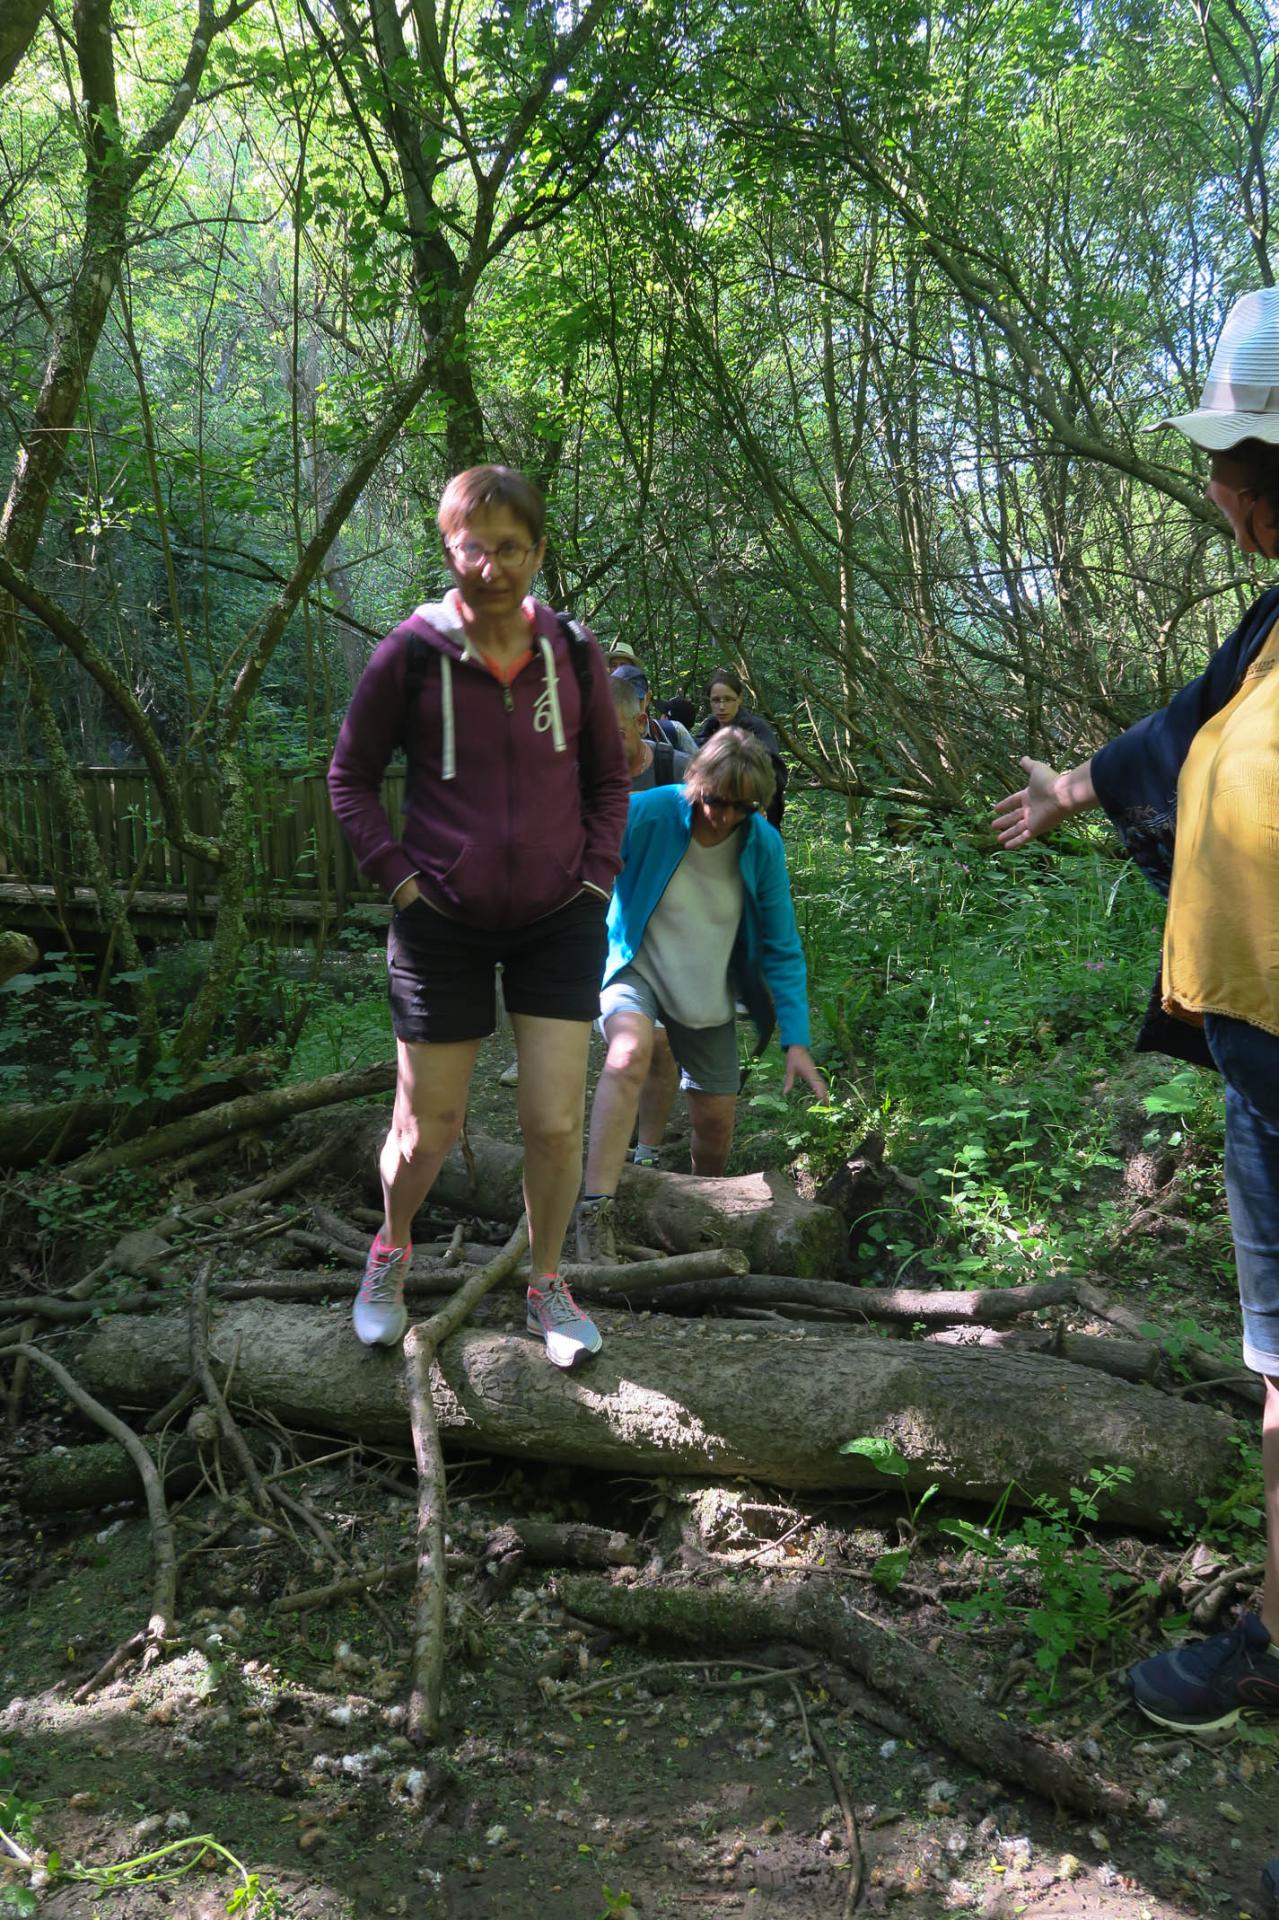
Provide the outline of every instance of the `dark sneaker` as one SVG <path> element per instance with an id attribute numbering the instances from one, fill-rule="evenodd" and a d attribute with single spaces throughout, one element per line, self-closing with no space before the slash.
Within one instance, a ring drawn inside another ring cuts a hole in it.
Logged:
<path id="1" fill-rule="evenodd" d="M 1270 1860 L 1262 1870 L 1261 1881 L 1262 1906 L 1261 1910 L 1262 1920 L 1279 1920 L 1279 1857 Z"/>
<path id="2" fill-rule="evenodd" d="M 1136 1705 L 1155 1723 L 1180 1731 L 1226 1729 L 1235 1723 L 1241 1711 L 1279 1712 L 1279 1657 L 1271 1653 L 1272 1641 L 1257 1615 L 1246 1612 L 1233 1629 L 1180 1648 L 1144 1659 L 1128 1670 L 1124 1681 Z"/>
<path id="3" fill-rule="evenodd" d="M 386 1245 L 379 1232 L 369 1251 L 363 1276 L 353 1307 L 352 1317 L 355 1334 L 363 1344 L 398 1345 L 406 1330 L 409 1316 L 403 1300 L 404 1281 L 411 1266 L 412 1246 L 394 1247 Z"/>
<path id="4" fill-rule="evenodd" d="M 544 1290 L 529 1286 L 527 1293 L 527 1329 L 544 1336 L 547 1354 L 553 1364 L 566 1369 L 598 1352 L 602 1345 L 602 1337 L 594 1322 L 576 1304 L 567 1285 L 558 1278 L 547 1282 Z"/>
<path id="5" fill-rule="evenodd" d="M 612 1195 L 579 1202 L 575 1217 L 577 1262 L 582 1265 L 616 1265 L 618 1259 L 616 1243 L 615 1203 Z"/>

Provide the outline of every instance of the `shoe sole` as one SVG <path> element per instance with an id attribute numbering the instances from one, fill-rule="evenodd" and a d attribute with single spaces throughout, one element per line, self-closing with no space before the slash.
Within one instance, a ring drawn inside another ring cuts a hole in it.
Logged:
<path id="1" fill-rule="evenodd" d="M 367 1338 L 354 1329 L 358 1341 L 368 1349 L 379 1344 L 389 1348 L 400 1346 L 409 1327 L 406 1321 L 405 1326 L 393 1337 L 389 1339 L 381 1336 Z"/>
<path id="2" fill-rule="evenodd" d="M 1237 1708 L 1230 1710 L 1223 1716 L 1209 1720 L 1192 1720 L 1172 1718 L 1134 1698 L 1133 1703 L 1148 1720 L 1166 1729 L 1191 1734 L 1200 1734 L 1229 1729 L 1234 1726 L 1246 1709 Z"/>
<path id="3" fill-rule="evenodd" d="M 546 1333 L 540 1323 L 530 1319 L 526 1324 L 526 1331 L 543 1341 L 548 1361 L 562 1370 L 570 1370 L 593 1357 L 602 1349 L 602 1337 L 594 1348 L 579 1346 L 571 1357 L 562 1360 L 555 1357 L 546 1340 Z"/>

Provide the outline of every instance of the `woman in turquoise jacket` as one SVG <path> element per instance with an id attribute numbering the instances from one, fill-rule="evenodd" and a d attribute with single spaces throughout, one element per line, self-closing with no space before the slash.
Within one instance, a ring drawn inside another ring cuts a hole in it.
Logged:
<path id="1" fill-rule="evenodd" d="M 692 1130 L 692 1170 L 697 1175 L 722 1176 L 731 1149 L 740 1079 L 735 1021 L 736 1004 L 743 1004 L 757 1028 L 761 1052 L 776 1027 L 786 1056 L 785 1093 L 801 1078 L 824 1101 L 829 1091 L 809 1049 L 806 965 L 795 921 L 782 838 L 763 816 L 775 787 L 769 754 L 751 735 L 731 727 L 719 730 L 690 763 L 682 787 L 668 786 L 633 795 L 607 926 L 609 947 L 601 999 L 601 1023 L 609 1049 L 592 1108 L 584 1197 L 577 1219 L 578 1260 L 604 1262 L 616 1258 L 612 1203 L 651 1058 L 655 1024 L 663 1024 L 687 1094 Z"/>

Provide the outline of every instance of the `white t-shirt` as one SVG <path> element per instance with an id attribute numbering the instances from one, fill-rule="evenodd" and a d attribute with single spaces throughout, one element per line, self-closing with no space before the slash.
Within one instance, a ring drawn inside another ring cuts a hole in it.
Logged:
<path id="1" fill-rule="evenodd" d="M 706 847 L 692 839 L 647 925 L 633 968 L 653 987 L 666 1014 L 690 1029 L 718 1026 L 734 1018 L 734 1001 L 728 980 L 729 963 L 742 915 L 743 891 L 740 870 L 740 833 L 734 833 L 718 846 Z"/>

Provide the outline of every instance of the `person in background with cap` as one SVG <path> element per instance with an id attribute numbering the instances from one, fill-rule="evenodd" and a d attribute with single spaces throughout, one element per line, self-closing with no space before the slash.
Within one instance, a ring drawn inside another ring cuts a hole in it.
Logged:
<path id="1" fill-rule="evenodd" d="M 1079 766 L 1063 773 L 1025 757 L 1026 785 L 997 804 L 994 823 L 1003 848 L 1019 848 L 1085 808 L 1101 805 L 1145 874 L 1168 899 L 1161 974 L 1139 1045 L 1217 1067 L 1225 1084 L 1225 1178 L 1242 1305 L 1244 1363 L 1264 1378 L 1262 1444 L 1267 1552 L 1260 1610 L 1243 1614 L 1232 1630 L 1139 1661 L 1124 1676 L 1135 1703 L 1152 1721 L 1177 1730 L 1200 1732 L 1232 1725 L 1243 1708 L 1279 1714 L 1279 779 L 1279 587 L 1259 598 L 1195 681 Z M 1222 514 L 1241 553 L 1279 559 L 1279 288 L 1244 295 L 1230 311 L 1197 410 L 1164 421 L 1211 455 L 1206 497 Z"/>
<path id="2" fill-rule="evenodd" d="M 659 718 L 650 711 L 650 680 L 632 647 L 626 641 L 617 641 L 606 652 L 606 659 L 611 673 L 623 671 L 629 674 L 640 696 L 643 709 L 645 737 L 654 743 L 665 738 L 680 752 L 692 757 L 697 749 L 697 743 L 686 726 L 676 719 Z"/>

